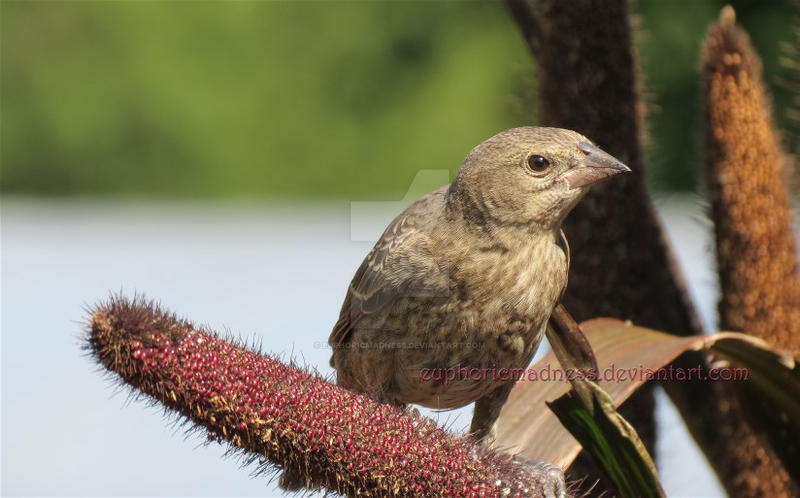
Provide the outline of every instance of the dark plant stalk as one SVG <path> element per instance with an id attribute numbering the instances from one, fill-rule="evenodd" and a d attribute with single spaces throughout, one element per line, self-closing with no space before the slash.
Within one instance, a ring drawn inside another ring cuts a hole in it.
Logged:
<path id="1" fill-rule="evenodd" d="M 628 6 L 625 0 L 543 0 L 534 3 L 536 26 L 523 28 L 526 33 L 538 28 L 537 40 L 530 48 L 537 62 L 540 93 L 540 124 L 568 128 L 581 132 L 630 166 L 630 174 L 593 187 L 564 223 L 572 254 L 570 280 L 563 302 L 579 322 L 595 316 L 613 316 L 681 335 L 690 335 L 703 332 L 699 320 L 647 192 L 641 139 L 645 106 L 640 97 L 638 67 L 628 17 Z M 522 0 L 508 0 L 517 10 Z M 515 19 L 524 21 L 524 17 L 515 14 Z"/>
<path id="2" fill-rule="evenodd" d="M 625 0 L 596 1 L 590 0 L 545 0 L 533 3 L 522 0 L 506 0 L 512 15 L 524 34 L 538 67 L 541 124 L 569 128 L 581 132 L 630 166 L 634 172 L 605 185 L 596 185 L 567 219 L 564 228 L 572 250 L 570 282 L 562 302 L 580 321 L 597 316 L 616 316 L 646 326 L 679 334 L 700 333 L 701 327 L 646 190 L 641 140 L 644 105 L 640 97 L 638 67 L 628 17 L 628 6 Z M 621 411 L 636 428 L 647 447 L 652 451 L 655 438 L 652 390 L 644 389 L 627 402 Z M 579 458 L 574 472 L 586 471 L 586 458 Z M 520 12 L 528 8 L 528 16 Z"/>
<path id="3" fill-rule="evenodd" d="M 636 324 L 687 336 L 703 332 L 665 236 L 656 217 L 646 189 L 641 141 L 644 105 L 640 97 L 638 72 L 626 0 L 545 0 L 539 1 L 507 0 L 517 23 L 525 23 L 526 16 L 514 12 L 525 5 L 536 24 L 521 27 L 538 66 L 542 124 L 571 128 L 581 132 L 633 168 L 633 173 L 593 189 L 568 218 L 565 227 L 573 252 L 570 280 L 564 303 L 579 321 L 599 314 L 634 320 Z M 768 482 L 784 471 L 779 461 L 762 462 L 759 458 L 771 450 L 746 421 L 746 413 L 731 388 L 720 383 L 687 382 L 663 384 L 719 477 L 732 496 L 767 496 L 776 488 Z M 622 413 L 629 418 L 647 444 L 652 442 L 652 420 L 642 420 L 623 408 Z M 689 368 L 706 362 L 700 354 L 686 354 L 675 365 Z M 646 397 L 633 400 L 633 413 L 652 413 Z M 745 474 L 749 486 L 740 485 Z"/>
<path id="4" fill-rule="evenodd" d="M 290 469 L 309 489 L 320 486 L 350 496 L 542 496 L 542 485 L 535 481 L 524 464 L 446 432 L 427 419 L 408 415 L 396 408 L 334 386 L 319 377 L 231 343 L 178 318 L 148 301 L 115 297 L 93 309 L 86 348 L 99 363 L 129 385 L 244 453 L 250 461 L 258 461 L 263 469 Z"/>

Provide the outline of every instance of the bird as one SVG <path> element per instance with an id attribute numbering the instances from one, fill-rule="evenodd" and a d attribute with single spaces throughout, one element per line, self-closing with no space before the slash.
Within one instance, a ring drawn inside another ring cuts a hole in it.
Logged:
<path id="1" fill-rule="evenodd" d="M 553 310 L 568 284 L 569 246 L 561 226 L 564 219 L 594 183 L 631 169 L 577 132 L 559 128 L 527 126 L 502 131 L 474 147 L 464 159 L 452 183 L 430 193 L 410 205 L 390 223 L 357 270 L 347 290 L 339 316 L 329 337 L 337 385 L 401 407 L 413 404 L 441 410 L 458 408 L 475 402 L 469 434 L 477 440 L 492 441 L 499 412 L 515 382 L 496 374 L 502 369 L 526 368 L 535 354 Z"/>

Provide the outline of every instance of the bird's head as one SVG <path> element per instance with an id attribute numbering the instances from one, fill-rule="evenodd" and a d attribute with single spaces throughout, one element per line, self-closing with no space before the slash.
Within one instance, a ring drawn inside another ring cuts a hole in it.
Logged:
<path id="1" fill-rule="evenodd" d="M 501 225 L 532 226 L 557 229 L 568 213 L 593 184 L 605 178 L 631 170 L 626 165 L 600 149 L 579 133 L 565 129 L 538 127 L 522 127 L 504 131 L 490 138 L 474 148 L 464 161 L 449 191 L 448 202 L 458 204 L 465 215 L 482 219 Z"/>

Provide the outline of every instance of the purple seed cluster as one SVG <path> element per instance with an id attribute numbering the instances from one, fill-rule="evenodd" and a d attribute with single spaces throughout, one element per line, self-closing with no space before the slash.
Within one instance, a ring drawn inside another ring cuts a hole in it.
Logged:
<path id="1" fill-rule="evenodd" d="M 308 488 L 322 487 L 351 496 L 542 496 L 542 487 L 521 463 L 451 434 L 425 419 L 342 389 L 317 376 L 232 343 L 165 312 L 149 301 L 117 297 L 98 306 L 92 313 L 88 345 L 95 359 L 130 385 L 206 429 L 212 437 L 223 439 L 252 458 L 294 472 Z"/>

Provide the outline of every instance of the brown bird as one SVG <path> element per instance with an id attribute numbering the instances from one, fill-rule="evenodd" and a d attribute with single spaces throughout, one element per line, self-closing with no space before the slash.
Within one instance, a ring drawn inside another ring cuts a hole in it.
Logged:
<path id="1" fill-rule="evenodd" d="M 631 170 L 576 132 L 557 128 L 521 127 L 499 133 L 474 148 L 465 159 L 454 181 L 416 201 L 392 221 L 355 274 L 329 341 L 333 349 L 332 361 L 340 386 L 400 405 L 412 403 L 439 409 L 452 409 L 476 402 L 470 433 L 481 439 L 488 437 L 514 382 L 495 375 L 502 368 L 526 368 L 533 357 L 554 307 L 566 287 L 569 262 L 568 246 L 561 228 L 562 221 L 595 181 Z"/>

